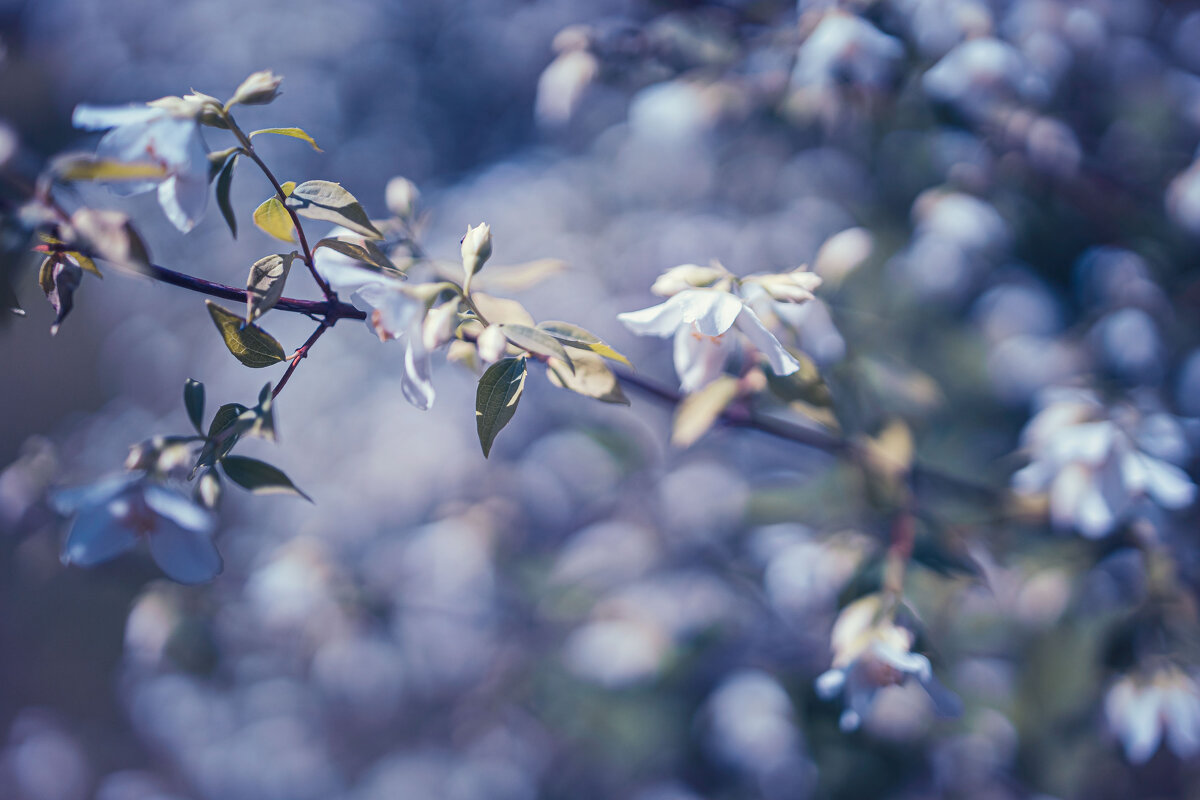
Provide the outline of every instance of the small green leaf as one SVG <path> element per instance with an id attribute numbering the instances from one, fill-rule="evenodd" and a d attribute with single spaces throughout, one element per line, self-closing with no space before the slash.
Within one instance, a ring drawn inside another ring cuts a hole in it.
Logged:
<path id="1" fill-rule="evenodd" d="M 230 195 L 234 168 L 238 157 L 235 152 L 224 164 L 217 178 L 216 185 L 216 197 L 218 205 L 234 239 L 237 237 L 237 220 L 231 202 Z"/>
<path id="2" fill-rule="evenodd" d="M 298 254 L 293 252 L 288 254 L 273 254 L 258 260 L 251 267 L 247 282 L 247 322 L 252 322 L 260 317 L 273 307 L 282 296 L 286 280 L 292 264 Z"/>
<path id="3" fill-rule="evenodd" d="M 321 247 L 327 248 L 376 268 L 381 272 L 392 277 L 403 279 L 408 277 L 394 265 L 380 249 L 369 240 L 365 240 L 362 245 L 336 238 L 325 238 L 317 242 L 313 249 L 314 251 Z"/>
<path id="4" fill-rule="evenodd" d="M 104 277 L 92 259 L 82 253 L 75 251 L 70 251 L 65 253 L 68 258 L 76 262 L 82 269 L 95 275 L 100 278 Z"/>
<path id="5" fill-rule="evenodd" d="M 293 181 L 285 181 L 280 185 L 280 189 L 285 197 L 290 197 L 297 184 Z"/>
<path id="6" fill-rule="evenodd" d="M 248 409 L 239 403 L 230 403 L 221 406 L 215 414 L 210 424 L 205 443 L 192 470 L 192 477 L 203 467 L 211 466 L 230 452 L 240 436 L 241 429 L 238 424 L 238 418 Z"/>
<path id="7" fill-rule="evenodd" d="M 631 362 L 623 355 L 616 351 L 590 332 L 578 326 L 569 323 L 557 321 L 547 321 L 537 325 L 538 329 L 546 332 L 567 346 L 591 351 L 606 358 L 616 361 L 632 368 Z"/>
<path id="8" fill-rule="evenodd" d="M 294 241 L 294 226 L 290 216 L 278 197 L 272 196 L 259 205 L 254 212 L 253 217 L 255 224 L 266 233 L 276 238 L 289 243 Z"/>
<path id="9" fill-rule="evenodd" d="M 323 152 L 312 137 L 302 129 L 295 127 L 289 127 L 287 128 L 275 128 L 263 129 L 251 132 L 248 137 L 252 139 L 259 134 L 273 134 L 300 139 L 308 143 L 318 152 Z"/>
<path id="10" fill-rule="evenodd" d="M 320 180 L 313 180 L 298 184 L 288 197 L 287 205 L 300 215 L 308 218 L 332 222 L 343 226 L 356 233 L 370 238 L 379 239 L 384 237 L 372 224 L 363 208 L 351 194 L 337 183 Z"/>
<path id="11" fill-rule="evenodd" d="M 556 338 L 536 328 L 517 324 L 502 324 L 498 326 L 509 342 L 531 353 L 548 358 L 553 358 L 564 364 L 572 373 L 574 369 L 570 358 L 563 347 Z"/>
<path id="12" fill-rule="evenodd" d="M 508 423 L 514 415 L 524 388 L 527 372 L 524 358 L 504 358 L 487 369 L 478 384 L 476 403 L 477 431 L 485 458 L 489 455 L 495 437 Z"/>
<path id="13" fill-rule="evenodd" d="M 277 340 L 260 328 L 252 324 L 247 325 L 241 317 L 210 301 L 205 301 L 208 309 L 229 350 L 243 365 L 253 368 L 263 368 L 286 360 L 283 348 Z"/>
<path id="14" fill-rule="evenodd" d="M 291 494 L 313 502 L 309 496 L 295 486 L 285 473 L 273 466 L 257 459 L 239 456 L 227 456 L 220 462 L 227 477 L 233 482 L 255 494 Z"/>
<path id="15" fill-rule="evenodd" d="M 203 435 L 202 424 L 205 402 L 205 389 L 202 383 L 189 378 L 185 383 L 184 392 L 185 407 L 189 418 L 196 430 Z"/>
<path id="16" fill-rule="evenodd" d="M 737 396 L 738 390 L 738 380 L 730 376 L 721 376 L 696 392 L 687 396 L 679 405 L 673 423 L 671 441 L 673 445 L 683 448 L 689 447 L 708 431 Z"/>
<path id="17" fill-rule="evenodd" d="M 229 403 L 221 406 L 214 416 L 210 424 L 207 436 L 211 439 L 215 439 L 235 422 L 240 415 L 247 410 L 246 406 L 236 403 Z"/>

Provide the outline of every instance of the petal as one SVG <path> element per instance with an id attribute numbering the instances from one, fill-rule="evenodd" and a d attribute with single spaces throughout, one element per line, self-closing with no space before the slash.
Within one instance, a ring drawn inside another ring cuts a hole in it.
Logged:
<path id="1" fill-rule="evenodd" d="M 148 122 L 165 112 L 146 105 L 105 106 L 78 105 L 72 114 L 72 123 L 75 127 L 87 130 L 99 130 Z"/>
<path id="2" fill-rule="evenodd" d="M 817 695 L 824 700 L 830 700 L 842 691 L 845 684 L 845 672 L 841 669 L 830 669 L 817 677 L 814 684 Z"/>
<path id="3" fill-rule="evenodd" d="M 207 204 L 208 192 L 207 180 L 196 181 L 185 175 L 181 174 L 170 177 L 159 184 L 157 194 L 159 203 L 167 217 L 175 227 L 183 233 L 189 232 L 203 216 Z"/>
<path id="4" fill-rule="evenodd" d="M 669 301 L 678 303 L 681 309 L 684 322 L 694 322 L 701 333 L 710 336 L 718 336 L 729 330 L 737 319 L 744 306 L 741 300 L 728 292 L 717 289 L 690 289 L 678 294 Z"/>
<path id="5" fill-rule="evenodd" d="M 1075 523 L 1080 532 L 1088 538 L 1096 538 L 1109 534 L 1130 505 L 1130 498 L 1122 481 L 1118 462 L 1112 458 L 1098 470 L 1094 472 L 1079 500 L 1075 514 Z"/>
<path id="6" fill-rule="evenodd" d="M 792 374 L 800 368 L 800 364 L 780 343 L 776 338 L 763 324 L 756 314 L 747 307 L 743 307 L 737 319 L 737 327 L 767 359 L 774 373 L 782 376 Z"/>
<path id="7" fill-rule="evenodd" d="M 127 472 L 110 476 L 88 485 L 52 491 L 49 498 L 53 508 L 60 514 L 71 514 L 89 506 L 97 506 L 106 502 L 143 477 L 140 473 Z"/>
<path id="8" fill-rule="evenodd" d="M 137 540 L 135 534 L 124 526 L 119 518 L 128 508 L 128 499 L 117 498 L 103 505 L 89 508 L 81 512 L 72 526 L 61 553 L 61 561 L 65 564 L 73 563 L 86 568 L 111 559 L 133 547 Z"/>
<path id="9" fill-rule="evenodd" d="M 1072 425 L 1062 428 L 1054 434 L 1047 449 L 1049 457 L 1060 463 L 1081 462 L 1094 466 L 1105 460 L 1113 444 L 1115 428 L 1111 421 L 1101 421 Z"/>
<path id="10" fill-rule="evenodd" d="M 197 504 L 181 493 L 159 486 L 147 486 L 143 495 L 148 506 L 159 515 L 186 529 L 197 532 L 211 534 L 215 527 L 215 518 L 208 510 Z"/>
<path id="11" fill-rule="evenodd" d="M 674 365 L 681 382 L 681 389 L 685 392 L 694 392 L 711 382 L 721 374 L 732 345 L 728 337 L 709 337 L 699 334 L 694 325 L 687 324 L 680 327 L 676 332 L 674 342 Z"/>
<path id="12" fill-rule="evenodd" d="M 944 718 L 956 718 L 962 715 L 963 709 L 963 703 L 959 696 L 945 687 L 931 671 L 921 682 L 933 703 L 935 713 Z"/>
<path id="13" fill-rule="evenodd" d="M 1050 489 L 1050 516 L 1055 527 L 1063 530 L 1073 528 L 1075 524 L 1076 512 L 1092 478 L 1091 471 L 1081 464 L 1070 464 L 1060 471 L 1053 479 Z"/>
<path id="14" fill-rule="evenodd" d="M 1140 462 L 1144 490 L 1160 505 L 1169 509 L 1179 509 L 1191 505 L 1196 496 L 1196 487 L 1185 471 L 1168 462 L 1142 454 L 1132 454 L 1125 460 L 1136 459 Z"/>
<path id="15" fill-rule="evenodd" d="M 629 330 L 638 335 L 666 337 L 673 334 L 681 326 L 683 319 L 683 311 L 680 303 L 676 301 L 677 295 L 663 303 L 637 311 L 620 313 L 616 316 Z"/>
<path id="16" fill-rule="evenodd" d="M 419 319 L 423 316 L 424 304 L 404 292 L 397 282 L 380 282 L 377 278 L 375 282 L 364 286 L 356 293 L 378 313 L 378 322 L 376 327 L 382 337 L 395 339 L 400 337 L 411 328 L 414 319 Z"/>
<path id="17" fill-rule="evenodd" d="M 402 391 L 406 399 L 411 404 L 421 410 L 429 410 L 435 398 L 435 391 L 431 381 L 431 361 L 429 353 L 425 348 L 422 339 L 422 323 L 418 317 L 415 325 L 410 328 L 405 355 L 405 361 L 402 385 Z"/>
<path id="18" fill-rule="evenodd" d="M 1167 725 L 1167 737 L 1170 748 L 1178 757 L 1186 759 L 1200 752 L 1200 698 L 1188 691 L 1181 689 L 1165 694 L 1163 710 Z"/>
<path id="19" fill-rule="evenodd" d="M 151 554 L 158 566 L 172 579 L 180 583 L 191 584 L 206 582 L 212 579 L 222 571 L 223 563 L 210 534 L 185 529 L 166 519 L 161 519 L 159 524 L 149 537 L 149 546 Z"/>
<path id="20" fill-rule="evenodd" d="M 913 675 L 923 682 L 929 679 L 932 675 L 931 665 L 927 657 L 923 655 L 902 650 L 884 642 L 876 642 L 873 648 L 875 655 L 896 669 L 906 674 Z"/>
<path id="21" fill-rule="evenodd" d="M 1159 692 L 1155 689 L 1150 688 L 1134 693 L 1127 704 L 1125 716 L 1117 731 L 1130 762 L 1137 764 L 1145 763 L 1157 750 L 1161 741 L 1162 729 L 1159 713 Z"/>

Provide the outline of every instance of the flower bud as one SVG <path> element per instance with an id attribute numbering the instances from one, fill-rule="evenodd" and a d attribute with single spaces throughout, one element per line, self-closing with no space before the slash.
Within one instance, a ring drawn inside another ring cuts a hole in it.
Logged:
<path id="1" fill-rule="evenodd" d="M 657 278 L 651 288 L 652 293 L 662 296 L 671 296 L 687 289 L 706 287 L 710 287 L 722 279 L 729 276 L 729 272 L 719 265 L 705 267 L 693 264 L 684 264 L 667 270 Z"/>
<path id="2" fill-rule="evenodd" d="M 397 218 L 406 219 L 412 216 L 421 193 L 413 182 L 403 177 L 398 176 L 390 180 L 386 188 L 386 206 Z"/>
<path id="3" fill-rule="evenodd" d="M 461 251 L 465 276 L 470 277 L 477 273 L 492 254 L 492 239 L 489 224 L 483 223 L 473 228 L 469 227 L 461 243 Z"/>
<path id="4" fill-rule="evenodd" d="M 814 299 L 813 291 L 822 283 L 821 277 L 803 267 L 787 273 L 751 275 L 745 278 L 744 282 L 758 285 L 776 301 L 791 303 L 802 303 Z"/>
<path id="5" fill-rule="evenodd" d="M 245 105 L 259 105 L 271 103 L 280 93 L 278 89 L 283 78 L 275 75 L 269 69 L 252 74 L 240 85 L 226 105 L 228 107 L 238 104 Z"/>
<path id="6" fill-rule="evenodd" d="M 478 336 L 477 345 L 480 358 L 484 363 L 493 363 L 503 357 L 507 344 L 507 340 L 501 328 L 494 324 L 489 326 Z"/>
<path id="7" fill-rule="evenodd" d="M 459 302 L 457 298 L 432 309 L 427 313 L 423 323 L 423 344 L 427 350 L 433 350 L 450 341 L 454 334 L 454 330 L 458 317 Z"/>

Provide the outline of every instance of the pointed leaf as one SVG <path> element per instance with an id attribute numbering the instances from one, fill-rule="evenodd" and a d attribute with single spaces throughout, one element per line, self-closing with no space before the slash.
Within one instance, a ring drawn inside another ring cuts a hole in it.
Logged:
<path id="1" fill-rule="evenodd" d="M 285 355 L 282 347 L 276 339 L 255 325 L 246 325 L 241 317 L 210 301 L 206 301 L 209 312 L 231 353 L 244 365 L 253 368 L 267 367 L 285 360 Z"/>
<path id="2" fill-rule="evenodd" d="M 289 127 L 287 128 L 275 128 L 263 129 L 251 132 L 248 137 L 252 139 L 259 134 L 275 134 L 300 139 L 308 143 L 318 152 L 323 152 L 312 137 L 302 129 L 295 127 Z"/>
<path id="3" fill-rule="evenodd" d="M 298 254 L 293 252 L 288 254 L 273 254 L 256 261 L 251 267 L 247 282 L 247 322 L 251 322 L 260 317 L 273 307 L 282 296 L 286 280 L 293 261 Z"/>
<path id="4" fill-rule="evenodd" d="M 237 403 L 230 403 L 221 406 L 215 414 L 208 429 L 207 440 L 198 456 L 192 472 L 193 477 L 200 468 L 213 465 L 231 451 L 240 436 L 238 422 L 239 416 L 247 410 L 245 406 Z"/>
<path id="5" fill-rule="evenodd" d="M 231 202 L 230 195 L 234 168 L 238 157 L 235 152 L 224 164 L 217 178 L 216 185 L 216 197 L 218 205 L 234 239 L 237 237 L 237 220 Z"/>
<path id="6" fill-rule="evenodd" d="M 372 225 L 365 211 L 355 198 L 339 184 L 330 181 L 312 180 L 299 184 L 289 195 L 287 205 L 300 215 L 305 217 L 339 224 L 358 234 L 375 239 L 383 238 L 382 234 Z"/>
<path id="7" fill-rule="evenodd" d="M 82 253 L 75 251 L 69 251 L 64 254 L 77 264 L 84 270 L 93 274 L 102 279 L 104 277 L 93 260 Z"/>
<path id="8" fill-rule="evenodd" d="M 570 358 L 563 347 L 556 338 L 536 328 L 517 324 L 502 324 L 498 326 L 509 342 L 534 354 L 549 358 L 553 358 L 564 364 L 570 371 L 575 371 Z"/>
<path id="9" fill-rule="evenodd" d="M 124 162 L 99 158 L 89 155 L 72 155 L 57 160 L 52 167 L 58 180 L 65 182 L 82 181 L 100 181 L 109 182 L 130 180 L 134 181 L 157 180 L 167 177 L 168 173 L 167 169 L 163 164 L 154 162 Z"/>
<path id="10" fill-rule="evenodd" d="M 205 403 L 205 389 L 202 383 L 189 378 L 185 383 L 184 392 L 185 407 L 189 418 L 196 430 L 203 435 L 202 423 Z"/>
<path id="11" fill-rule="evenodd" d="M 708 431 L 737 396 L 739 382 L 731 376 L 721 376 L 698 391 L 687 396 L 679 405 L 673 424 L 671 440 L 672 444 L 682 448 L 691 446 Z"/>
<path id="12" fill-rule="evenodd" d="M 505 358 L 490 366 L 479 381 L 476 401 L 477 431 L 485 458 L 489 455 L 495 437 L 508 423 L 514 415 L 524 388 L 527 372 L 524 358 Z"/>
<path id="13" fill-rule="evenodd" d="M 225 474 L 233 482 L 255 494 L 290 494 L 314 502 L 308 495 L 296 487 L 287 475 L 275 467 L 260 460 L 239 456 L 227 456 L 220 462 Z"/>
<path id="14" fill-rule="evenodd" d="M 325 238 L 317 242 L 313 250 L 323 247 L 327 248 L 376 268 L 387 275 L 403 279 L 407 277 L 403 272 L 396 268 L 383 252 L 369 240 L 365 240 L 362 245 L 336 238 Z"/>
<path id="15" fill-rule="evenodd" d="M 571 347 L 588 350 L 632 368 L 631 362 L 623 355 L 616 351 L 590 332 L 578 326 L 569 323 L 557 321 L 548 321 L 540 323 L 537 327 L 553 336 L 565 345 Z"/>
<path id="16" fill-rule="evenodd" d="M 273 196 L 259 205 L 254 212 L 253 217 L 255 224 L 266 233 L 276 238 L 289 243 L 294 241 L 294 226 L 289 214 L 278 198 Z"/>

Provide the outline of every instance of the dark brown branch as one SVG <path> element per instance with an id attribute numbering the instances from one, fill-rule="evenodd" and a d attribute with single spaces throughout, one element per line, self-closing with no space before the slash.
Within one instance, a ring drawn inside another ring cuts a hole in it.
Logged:
<path id="1" fill-rule="evenodd" d="M 247 299 L 247 291 L 223 284 L 209 281 L 198 278 L 155 265 L 151 265 L 143 271 L 147 276 L 159 281 L 213 297 L 245 303 Z M 349 304 L 338 301 L 311 301 L 286 298 L 280 299 L 273 308 L 279 310 L 300 313 L 312 316 L 319 316 L 332 323 L 340 319 L 351 319 L 362 320 L 366 318 L 366 313 Z"/>

